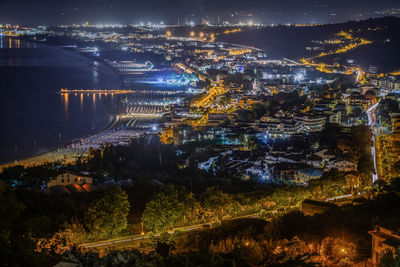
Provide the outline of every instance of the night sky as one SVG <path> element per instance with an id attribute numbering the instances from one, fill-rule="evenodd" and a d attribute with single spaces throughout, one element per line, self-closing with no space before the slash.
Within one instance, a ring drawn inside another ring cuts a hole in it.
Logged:
<path id="1" fill-rule="evenodd" d="M 176 24 L 179 18 L 181 24 L 188 20 L 199 24 L 203 18 L 215 23 L 219 15 L 221 20 L 228 20 L 234 22 L 250 20 L 265 23 L 304 22 L 322 22 L 341 21 L 351 19 L 361 19 L 375 16 L 374 11 L 389 8 L 400 8 L 400 0 L 277 0 L 153 0 L 51 0 L 0 0 L 0 23 L 37 24 L 64 24 L 81 23 L 87 21 L 91 23 L 129 23 L 150 22 L 157 23 L 161 21 L 170 24 Z"/>

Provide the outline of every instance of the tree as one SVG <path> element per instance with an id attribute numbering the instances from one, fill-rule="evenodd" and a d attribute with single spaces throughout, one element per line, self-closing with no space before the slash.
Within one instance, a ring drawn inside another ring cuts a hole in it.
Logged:
<path id="1" fill-rule="evenodd" d="M 327 261 L 331 261 L 349 264 L 354 259 L 357 254 L 356 250 L 356 246 L 354 244 L 338 238 L 326 237 L 328 238 L 323 239 L 321 244 L 320 253 L 323 258 Z"/>
<path id="2" fill-rule="evenodd" d="M 166 231 L 171 228 L 184 221 L 184 217 L 190 213 L 194 207 L 195 201 L 191 192 L 190 192 L 185 188 L 172 185 L 166 185 L 155 197 L 155 198 L 147 203 L 142 216 L 142 221 L 147 229 L 154 232 L 161 232 Z"/>
<path id="3" fill-rule="evenodd" d="M 377 266 L 382 267 L 400 267 L 400 248 L 397 248 L 394 254 L 392 250 L 386 250 L 382 256 L 380 258 L 379 265 Z"/>
<path id="4" fill-rule="evenodd" d="M 45 266 L 49 265 L 45 258 L 42 257 L 43 255 L 34 251 L 34 243 L 29 232 L 24 227 L 22 223 L 25 219 L 24 214 L 25 207 L 23 203 L 19 201 L 14 191 L 7 187 L 7 186 L 4 182 L 0 181 L 0 199 L 1 203 L 0 210 L 0 266 Z"/>
<path id="5" fill-rule="evenodd" d="M 9 182 L 13 180 L 20 180 L 20 179 L 24 174 L 26 172 L 24 166 L 20 165 L 15 165 L 17 166 L 11 166 L 3 169 L 3 170 L 0 175 L 1 175 L 1 180 L 3 180 L 7 182 Z"/>
<path id="6" fill-rule="evenodd" d="M 390 185 L 392 189 L 396 192 L 400 192 L 400 177 L 396 177 L 398 178 L 394 178 L 390 181 Z"/>
<path id="7" fill-rule="evenodd" d="M 87 227 L 94 238 L 104 238 L 114 236 L 120 232 L 127 227 L 127 216 L 129 212 L 130 208 L 130 204 L 126 192 L 120 189 L 121 188 L 117 188 L 110 191 L 105 192 L 101 198 L 94 201 L 90 204 L 84 218 L 86 227 Z"/>
<path id="8" fill-rule="evenodd" d="M 232 212 L 234 212 L 235 204 L 237 204 L 229 194 L 224 193 L 220 190 L 219 190 L 214 187 L 210 187 L 202 194 L 203 206 L 206 210 L 212 211 L 218 218 L 220 221 L 226 215 L 232 215 Z"/>
<path id="9" fill-rule="evenodd" d="M 35 250 L 41 252 L 45 252 L 49 254 L 56 255 L 62 255 L 67 251 L 72 249 L 78 244 L 86 243 L 88 235 L 84 228 L 80 223 L 75 220 L 73 220 L 70 224 L 66 224 L 65 229 L 57 232 L 50 238 L 39 238 L 36 244 Z"/>
<path id="10" fill-rule="evenodd" d="M 333 196 L 338 194 L 343 188 L 346 184 L 346 180 L 345 179 L 344 174 L 336 169 L 332 169 L 328 172 L 325 172 L 321 178 L 319 182 L 321 189 L 322 192 L 324 196 Z"/>
<path id="11" fill-rule="evenodd" d="M 400 161 L 395 161 L 397 162 L 394 162 L 392 166 L 392 170 L 394 175 L 400 175 Z"/>
<path id="12" fill-rule="evenodd" d="M 369 177 L 372 172 L 374 172 L 374 165 L 372 157 L 370 154 L 362 154 L 358 161 L 358 170 L 360 173 L 365 175 Z"/>
<path id="13" fill-rule="evenodd" d="M 372 135 L 371 131 L 367 125 L 360 125 L 351 128 L 352 139 L 353 145 L 357 146 L 360 150 L 364 149 L 369 150 L 372 145 L 372 141 L 371 139 Z"/>
<path id="14" fill-rule="evenodd" d="M 341 127 L 340 127 L 336 125 L 328 125 L 320 132 L 320 136 L 319 143 L 321 147 L 325 147 L 335 149 L 337 148 L 337 139 L 338 137 L 341 133 Z"/>

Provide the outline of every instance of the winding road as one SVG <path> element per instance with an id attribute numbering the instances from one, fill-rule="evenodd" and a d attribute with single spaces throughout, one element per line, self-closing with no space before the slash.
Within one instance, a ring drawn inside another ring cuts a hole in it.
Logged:
<path id="1" fill-rule="evenodd" d="M 102 247 L 131 242 L 133 241 L 137 241 L 146 239 L 149 237 L 146 235 L 130 235 L 128 236 L 111 239 L 98 241 L 96 242 L 81 244 L 77 246 L 81 248 L 88 249 Z M 212 227 L 217 222 L 208 222 L 206 223 L 188 226 L 184 227 L 174 228 L 174 230 L 168 233 L 172 233 L 176 231 L 186 232 L 195 230 L 199 230 Z M 259 217 L 259 213 L 254 213 L 256 214 L 252 214 L 236 217 L 230 219 L 228 220 L 233 220 L 247 218 L 257 218 Z M 155 234 L 152 236 L 157 237 L 161 236 L 159 235 L 161 234 Z M 271 213 L 272 213 L 277 210 L 272 210 Z"/>
<path id="2" fill-rule="evenodd" d="M 375 112 L 377 108 L 379 105 L 379 100 L 377 103 L 370 107 L 366 110 L 366 113 L 368 117 L 368 125 L 369 125 L 372 132 L 372 139 L 371 154 L 373 159 L 374 165 L 374 172 L 372 175 L 372 183 L 374 184 L 378 179 L 378 175 L 376 159 L 376 151 L 375 136 L 375 132 L 373 128 L 376 122 L 376 117 Z"/>

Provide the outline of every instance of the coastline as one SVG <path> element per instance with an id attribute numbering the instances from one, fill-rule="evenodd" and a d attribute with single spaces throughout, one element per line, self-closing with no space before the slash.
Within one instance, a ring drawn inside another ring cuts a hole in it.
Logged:
<path id="1" fill-rule="evenodd" d="M 46 161 L 49 162 L 63 160 L 67 162 L 72 162 L 79 156 L 86 154 L 87 153 L 73 153 L 69 152 L 69 153 L 60 152 L 59 150 L 66 147 L 70 146 L 73 142 L 69 142 L 67 144 L 50 149 L 49 151 L 30 156 L 14 162 L 5 163 L 0 165 L 0 172 L 5 168 L 15 166 L 17 165 L 32 166 L 40 164 Z M 111 123 L 104 129 L 96 133 L 76 139 L 82 139 L 93 138 L 97 136 L 105 133 L 109 131 L 113 130 L 120 120 L 119 115 L 116 115 Z"/>
<path id="2" fill-rule="evenodd" d="M 121 116 L 117 112 L 112 115 L 113 119 L 104 129 L 97 132 L 81 136 L 79 136 L 69 140 L 64 144 L 56 144 L 45 151 L 23 157 L 14 161 L 5 162 L 0 164 L 0 173 L 4 168 L 18 165 L 33 166 L 41 164 L 45 162 L 64 161 L 68 163 L 75 161 L 77 157 L 82 156 L 87 154 L 87 150 L 83 151 L 84 150 L 79 151 L 79 149 L 74 149 L 73 144 L 82 139 L 90 139 L 98 137 L 103 134 L 106 135 L 111 133 L 111 131 L 116 129 L 121 121 Z M 46 42 L 37 42 L 41 44 L 48 46 L 55 47 L 62 50 L 68 50 L 74 53 L 84 57 L 92 61 L 97 61 L 105 67 L 112 70 L 119 80 L 119 88 L 124 87 L 121 77 L 115 68 L 104 62 L 104 57 L 94 58 L 90 55 L 83 54 L 73 50 L 65 49 L 56 45 L 50 44 Z M 32 42 L 36 42 L 38 41 L 27 40 Z"/>
<path id="3" fill-rule="evenodd" d="M 5 162 L 0 164 L 0 173 L 4 168 L 19 165 L 26 165 L 31 166 L 39 164 L 45 161 L 51 162 L 54 161 L 65 160 L 69 162 L 75 161 L 76 157 L 86 154 L 81 152 L 79 153 L 75 153 L 64 151 L 60 153 L 60 149 L 66 148 L 72 144 L 76 140 L 92 138 L 109 131 L 115 129 L 115 126 L 119 124 L 120 119 L 118 114 L 114 114 L 113 119 L 104 129 L 97 132 L 82 136 L 77 137 L 71 140 L 67 141 L 67 143 L 62 145 L 56 145 L 50 148 L 46 151 L 35 154 L 30 155 L 14 161 Z M 66 50 L 60 47 L 50 44 L 46 42 L 41 42 L 29 39 L 24 38 L 20 38 L 10 37 L 12 39 L 22 39 L 30 42 L 61 49 Z M 119 79 L 119 88 L 122 84 L 121 78 L 118 74 L 114 68 L 107 64 L 102 60 L 98 60 L 104 67 L 112 70 Z M 82 56 L 92 61 L 95 61 L 95 59 L 91 57 L 73 50 L 69 50 L 69 52 Z"/>

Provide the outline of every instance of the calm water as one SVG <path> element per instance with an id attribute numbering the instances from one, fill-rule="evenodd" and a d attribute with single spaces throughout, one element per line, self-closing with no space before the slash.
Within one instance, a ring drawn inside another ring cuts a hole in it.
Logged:
<path id="1" fill-rule="evenodd" d="M 120 80 L 113 70 L 101 63 L 89 59 L 74 52 L 51 46 L 14 39 L 2 38 L 0 42 L 0 130 L 0 162 L 12 161 L 43 152 L 80 137 L 100 131 L 111 123 L 118 108 L 119 96 L 98 96 L 76 95 L 62 96 L 58 93 L 61 88 L 77 89 L 86 88 L 119 88 Z"/>

